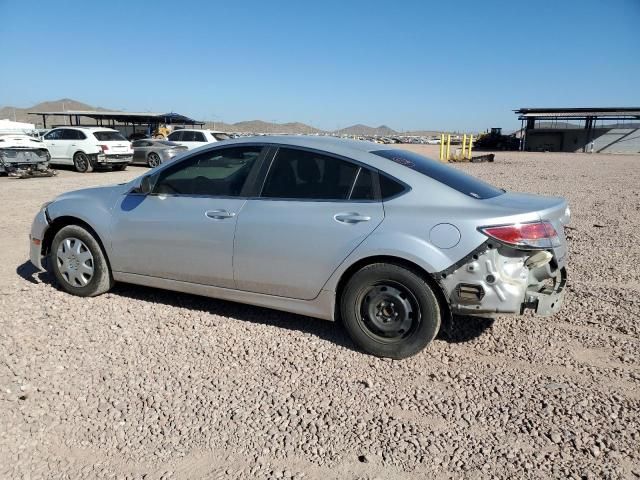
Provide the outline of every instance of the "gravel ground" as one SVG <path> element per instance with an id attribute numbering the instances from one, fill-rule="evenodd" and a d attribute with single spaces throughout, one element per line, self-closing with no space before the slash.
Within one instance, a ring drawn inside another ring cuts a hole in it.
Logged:
<path id="1" fill-rule="evenodd" d="M 144 172 L 143 168 L 83 175 L 64 170 L 57 178 L 22 180 L 0 178 L 2 217 L 0 267 L 0 478 L 303 478 L 307 479 L 438 478 L 640 478 L 640 347 L 638 319 L 640 314 L 640 156 L 498 153 L 495 164 L 470 164 L 457 166 L 506 189 L 568 196 L 574 213 L 569 235 L 571 252 L 568 297 L 562 312 L 551 318 L 501 317 L 494 320 L 460 318 L 423 353 L 403 362 L 379 359 L 357 352 L 339 325 L 293 315 L 194 296 L 120 284 L 109 294 L 86 300 L 57 291 L 48 275 L 36 273 L 27 262 L 27 236 L 32 217 L 41 203 L 64 191 L 94 184 L 119 182 Z"/>

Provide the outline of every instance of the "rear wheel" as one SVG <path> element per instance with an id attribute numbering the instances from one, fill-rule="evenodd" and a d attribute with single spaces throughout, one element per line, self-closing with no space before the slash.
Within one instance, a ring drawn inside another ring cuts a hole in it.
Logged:
<path id="1" fill-rule="evenodd" d="M 152 152 L 148 155 L 147 159 L 147 163 L 150 168 L 152 168 L 156 167 L 161 164 L 161 162 L 160 158 L 156 153 Z"/>
<path id="2" fill-rule="evenodd" d="M 437 298 L 428 283 L 416 272 L 398 265 L 386 263 L 379 263 L 366 266 L 354 274 L 346 285 L 341 298 L 341 312 L 344 325 L 354 342 L 365 351 L 377 356 L 399 359 L 406 358 L 419 352 L 435 338 L 440 327 L 441 315 Z"/>
<path id="3" fill-rule="evenodd" d="M 91 172 L 94 169 L 89 158 L 84 152 L 78 152 L 74 155 L 73 160 L 76 171 L 83 173 Z"/>
<path id="4" fill-rule="evenodd" d="M 64 227 L 57 232 L 52 243 L 50 253 L 50 264 L 56 279 L 61 288 L 67 292 L 77 296 L 88 297 L 99 295 L 108 291 L 114 283 L 107 261 L 99 244 L 93 236 L 85 229 L 76 225 L 70 225 Z"/>

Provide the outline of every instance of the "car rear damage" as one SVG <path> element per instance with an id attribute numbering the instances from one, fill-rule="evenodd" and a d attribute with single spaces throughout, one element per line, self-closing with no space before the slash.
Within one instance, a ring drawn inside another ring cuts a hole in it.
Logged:
<path id="1" fill-rule="evenodd" d="M 563 227 L 569 222 L 570 214 L 566 201 L 560 200 L 550 208 L 539 212 L 539 221 L 477 228 L 488 237 L 487 241 L 460 261 L 435 276 L 448 297 L 452 313 L 471 315 L 506 314 L 522 314 L 527 310 L 533 310 L 537 315 L 547 316 L 555 313 L 562 307 L 567 279 L 566 266 L 568 251 Z"/>
<path id="2" fill-rule="evenodd" d="M 48 150 L 42 145 L 40 141 L 24 134 L 0 135 L 0 173 L 6 173 L 9 177 L 23 178 L 49 176 L 53 176 L 57 173 L 49 167 L 50 155 Z"/>

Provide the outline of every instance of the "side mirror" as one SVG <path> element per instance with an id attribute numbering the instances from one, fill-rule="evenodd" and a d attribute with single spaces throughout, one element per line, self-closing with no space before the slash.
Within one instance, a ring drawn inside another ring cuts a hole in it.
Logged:
<path id="1" fill-rule="evenodd" d="M 141 194 L 147 195 L 151 193 L 153 189 L 155 183 L 152 177 L 154 177 L 151 175 L 145 175 L 141 180 L 138 190 Z"/>

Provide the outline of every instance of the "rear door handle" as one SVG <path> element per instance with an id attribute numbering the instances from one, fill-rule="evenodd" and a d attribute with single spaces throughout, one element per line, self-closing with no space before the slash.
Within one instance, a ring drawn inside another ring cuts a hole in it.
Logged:
<path id="1" fill-rule="evenodd" d="M 349 224 L 354 224 L 371 220 L 370 216 L 361 215 L 356 212 L 349 212 L 347 213 L 341 213 L 334 215 L 334 219 L 339 222 Z"/>
<path id="2" fill-rule="evenodd" d="M 218 220 L 231 218 L 235 216 L 236 215 L 234 212 L 230 212 L 224 209 L 221 209 L 217 210 L 210 210 L 205 212 L 205 214 L 208 218 L 212 219 L 216 219 Z"/>

